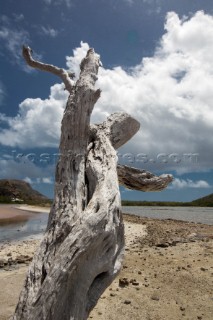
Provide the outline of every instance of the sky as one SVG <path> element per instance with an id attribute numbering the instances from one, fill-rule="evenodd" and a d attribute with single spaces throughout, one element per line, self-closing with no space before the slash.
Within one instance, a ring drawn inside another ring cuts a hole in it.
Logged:
<path id="1" fill-rule="evenodd" d="M 213 179 L 213 9 L 212 0 L 60 0 L 1 0 L 0 21 L 0 179 L 21 179 L 30 183 L 33 188 L 52 198 L 54 190 L 54 173 L 57 160 L 61 120 L 68 95 L 60 79 L 51 74 L 31 69 L 25 63 L 21 54 L 22 44 L 29 45 L 33 50 L 33 56 L 40 61 L 53 64 L 79 74 L 79 64 L 91 46 L 100 55 L 103 67 L 99 69 L 98 80 L 96 86 L 102 90 L 101 97 L 95 105 L 91 121 L 96 124 L 104 121 L 112 112 L 127 112 L 137 119 L 141 125 L 139 132 L 125 145 L 118 150 L 118 159 L 119 163 L 147 170 L 159 175 L 167 173 L 174 175 L 174 182 L 163 192 L 141 192 L 120 188 L 122 199 L 148 201 L 190 201 L 212 193 Z"/>

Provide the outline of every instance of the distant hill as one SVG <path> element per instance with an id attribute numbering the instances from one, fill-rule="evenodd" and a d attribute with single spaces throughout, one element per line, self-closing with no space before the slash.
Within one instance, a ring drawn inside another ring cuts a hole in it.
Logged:
<path id="1" fill-rule="evenodd" d="M 179 202 L 153 201 L 137 201 L 131 200 L 133 201 L 127 200 L 122 200 L 122 205 L 125 206 L 175 206 L 173 207 L 180 206 L 184 206 L 209 207 L 213 207 L 213 194 L 210 194 L 210 195 L 197 199 L 191 202 Z"/>
<path id="2" fill-rule="evenodd" d="M 191 202 L 191 205 L 194 206 L 198 206 L 213 207 L 213 194 L 210 194 L 210 195 L 200 198 Z"/>
<path id="3" fill-rule="evenodd" d="M 38 205 L 44 205 L 52 203 L 49 199 L 37 191 L 33 189 L 32 188 L 29 183 L 26 182 L 21 180 L 17 180 L 3 179 L 4 180 L 0 180 L 0 203 L 22 203 Z"/>

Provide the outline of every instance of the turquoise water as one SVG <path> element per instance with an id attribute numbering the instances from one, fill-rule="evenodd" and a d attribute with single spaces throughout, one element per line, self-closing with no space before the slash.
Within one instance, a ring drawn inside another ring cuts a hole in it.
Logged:
<path id="1" fill-rule="evenodd" d="M 202 223 L 206 224 L 213 225 L 213 208 L 184 207 L 122 207 L 123 213 L 126 213 L 138 215 L 142 217 L 145 217 L 161 219 L 173 219 L 186 221 L 190 221 L 198 223 Z M 30 217 L 28 212 L 27 221 L 15 222 L 12 223 L 8 221 L 6 224 L 0 224 L 0 242 L 7 241 L 22 239 L 34 239 L 40 237 L 46 228 L 48 217 L 48 213 L 40 213 L 34 214 Z M 24 215 L 24 211 L 22 211 L 22 215 Z"/>

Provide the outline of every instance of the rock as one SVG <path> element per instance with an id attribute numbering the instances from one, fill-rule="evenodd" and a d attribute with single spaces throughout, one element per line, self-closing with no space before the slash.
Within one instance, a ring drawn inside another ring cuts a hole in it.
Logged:
<path id="1" fill-rule="evenodd" d="M 160 297 L 158 293 L 153 293 L 153 296 L 152 294 L 151 299 L 155 301 L 159 301 L 160 299 Z"/>
<path id="2" fill-rule="evenodd" d="M 201 271 L 204 271 L 209 270 L 203 267 L 200 268 Z"/>
<path id="3" fill-rule="evenodd" d="M 138 283 L 136 279 L 131 279 L 130 282 L 132 285 L 137 286 L 139 285 L 139 281 Z"/>
<path id="4" fill-rule="evenodd" d="M 114 293 L 110 293 L 111 298 L 112 297 L 116 296 L 116 294 Z"/>
<path id="5" fill-rule="evenodd" d="M 160 243 L 155 245 L 157 246 L 155 247 L 165 248 L 169 247 L 169 244 L 167 243 Z"/>
<path id="6" fill-rule="evenodd" d="M 131 304 L 131 300 L 124 300 L 124 304 Z"/>
<path id="7" fill-rule="evenodd" d="M 11 271 L 12 270 L 10 266 L 6 265 L 4 268 L 5 271 Z"/>
<path id="8" fill-rule="evenodd" d="M 8 257 L 8 265 L 12 265 L 14 262 L 14 261 L 11 256 L 9 259 Z"/>
<path id="9" fill-rule="evenodd" d="M 27 260 L 28 262 L 29 256 L 22 255 L 18 255 L 20 256 L 17 256 L 15 261 L 20 264 L 21 263 L 25 263 Z"/>
<path id="10" fill-rule="evenodd" d="M 120 287 L 124 287 L 129 285 L 129 280 L 126 278 L 119 278 L 119 285 Z"/>
<path id="11" fill-rule="evenodd" d="M 5 265 L 7 265 L 7 260 L 5 259 L 0 259 L 0 268 L 4 268 Z"/>

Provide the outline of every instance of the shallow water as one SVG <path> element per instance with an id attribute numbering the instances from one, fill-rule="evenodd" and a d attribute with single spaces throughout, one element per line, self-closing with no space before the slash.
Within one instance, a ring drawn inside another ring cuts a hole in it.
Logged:
<path id="1" fill-rule="evenodd" d="M 19 218 L 15 219 L 8 219 L 7 222 L 4 220 L 0 221 L 0 242 L 9 240 L 13 240 L 30 239 L 30 238 L 34 239 L 40 236 L 45 230 L 47 223 L 48 217 L 48 213 L 40 213 L 29 215 L 29 213 L 26 213 L 26 220 L 20 221 L 20 219 Z M 24 216 L 25 212 L 23 210 L 22 212 L 22 216 Z"/>
<path id="2" fill-rule="evenodd" d="M 184 207 L 140 207 L 135 206 L 133 207 L 123 206 L 122 209 L 123 213 L 126 213 L 138 215 L 142 217 L 145 217 L 161 219 L 173 219 L 186 221 L 190 221 L 198 223 L 202 223 L 206 224 L 213 225 L 213 208 Z M 19 218 L 5 221 L 0 220 L 0 242 L 5 241 L 17 240 L 26 239 L 34 239 L 42 235 L 46 228 L 48 217 L 48 213 L 33 213 L 29 215 L 29 212 L 21 211 L 22 217 L 26 215 L 26 220 L 19 221 L 21 220 Z"/>
<path id="3" fill-rule="evenodd" d="M 136 215 L 143 217 L 155 218 L 160 219 L 172 219 L 193 222 L 206 224 L 213 225 L 213 208 L 201 207 L 147 207 L 135 206 L 131 207 L 125 206 L 122 209 L 123 213 L 135 214 Z"/>

